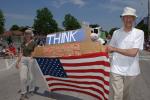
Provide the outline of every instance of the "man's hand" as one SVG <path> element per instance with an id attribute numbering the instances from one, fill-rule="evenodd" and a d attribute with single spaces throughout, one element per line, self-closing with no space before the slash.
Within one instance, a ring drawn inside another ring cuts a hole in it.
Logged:
<path id="1" fill-rule="evenodd" d="M 118 49 L 109 45 L 106 45 L 106 51 L 112 53 L 112 52 L 116 52 L 117 50 Z"/>

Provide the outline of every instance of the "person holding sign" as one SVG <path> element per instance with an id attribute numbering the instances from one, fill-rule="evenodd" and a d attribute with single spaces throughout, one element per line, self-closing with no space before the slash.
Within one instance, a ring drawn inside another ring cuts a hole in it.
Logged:
<path id="1" fill-rule="evenodd" d="M 20 53 L 19 51 L 19 56 L 17 61 L 16 68 L 19 69 L 20 73 L 21 89 L 21 96 L 20 100 L 23 100 L 29 98 L 29 96 L 28 98 L 29 94 L 33 94 L 35 87 L 34 81 L 34 77 L 32 71 L 33 64 L 34 60 L 32 57 L 32 54 L 36 45 L 37 44 L 33 41 L 32 37 L 33 39 L 33 34 L 32 30 L 27 29 L 25 32 L 25 36 L 24 41 L 21 46 Z M 27 92 L 27 88 L 28 86 L 28 90 Z"/>
<path id="2" fill-rule="evenodd" d="M 110 86 L 113 91 L 110 92 L 110 98 L 112 97 L 113 100 L 131 100 L 130 93 L 131 93 L 130 89 L 132 88 L 132 85 L 136 77 L 136 76 L 140 74 L 139 59 L 139 54 L 140 50 L 143 50 L 144 36 L 144 32 L 141 30 L 134 28 L 135 19 L 137 18 L 136 10 L 130 7 L 125 7 L 121 17 L 123 23 L 123 27 L 115 31 L 114 32 L 111 40 L 109 45 L 107 45 L 107 50 L 112 53 L 111 72 L 110 82 L 111 86 Z"/>

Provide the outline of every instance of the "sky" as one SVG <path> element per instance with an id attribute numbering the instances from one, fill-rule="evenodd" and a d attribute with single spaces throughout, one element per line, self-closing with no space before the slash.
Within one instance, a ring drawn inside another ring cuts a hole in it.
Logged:
<path id="1" fill-rule="evenodd" d="M 12 25 L 16 24 L 19 26 L 32 26 L 35 18 L 36 18 L 36 11 L 45 7 L 47 7 L 52 13 L 54 18 L 57 22 L 60 28 L 61 26 L 62 28 L 62 23 L 64 20 L 64 16 L 69 13 L 79 20 L 78 21 L 90 24 L 99 24 L 103 29 L 104 30 L 108 31 L 112 28 L 116 27 L 120 28 L 122 25 L 122 24 L 120 17 L 121 13 L 122 15 L 123 9 L 124 7 L 129 6 L 135 8 L 137 11 L 138 19 L 137 17 L 136 23 L 138 23 L 142 18 L 147 16 L 148 14 L 148 0 L 0 0 L 0 9 L 2 10 L 5 17 L 5 26 L 6 30 L 10 30 L 9 29 Z"/>

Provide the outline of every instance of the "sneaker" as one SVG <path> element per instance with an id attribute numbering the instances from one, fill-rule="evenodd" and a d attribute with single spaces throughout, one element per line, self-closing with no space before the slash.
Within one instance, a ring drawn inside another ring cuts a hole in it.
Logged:
<path id="1" fill-rule="evenodd" d="M 30 97 L 34 95 L 34 93 L 35 92 L 32 91 L 28 92 L 27 96 L 28 94 L 28 97 Z"/>
<path id="2" fill-rule="evenodd" d="M 19 93 L 21 93 L 21 88 L 20 91 L 19 89 L 17 93 L 21 94 Z"/>
<path id="3" fill-rule="evenodd" d="M 21 94 L 21 96 L 19 100 L 22 100 L 29 99 L 27 95 L 25 94 Z"/>

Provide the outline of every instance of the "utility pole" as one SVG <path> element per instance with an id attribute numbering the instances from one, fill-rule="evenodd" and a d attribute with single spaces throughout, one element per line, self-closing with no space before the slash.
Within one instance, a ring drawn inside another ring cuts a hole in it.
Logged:
<path id="1" fill-rule="evenodd" d="M 148 25 L 147 23 L 148 27 L 148 40 L 150 37 L 150 0 L 148 0 L 148 21 L 147 19 Z"/>

